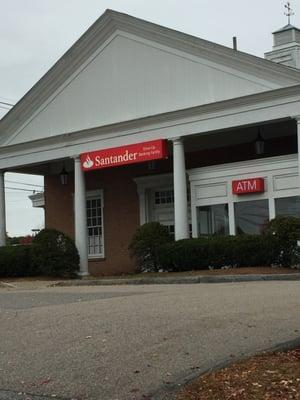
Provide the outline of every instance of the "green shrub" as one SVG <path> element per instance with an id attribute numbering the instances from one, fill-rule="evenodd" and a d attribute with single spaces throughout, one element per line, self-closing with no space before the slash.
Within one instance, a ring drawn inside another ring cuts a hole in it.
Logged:
<path id="1" fill-rule="evenodd" d="M 30 245 L 31 265 L 43 275 L 55 277 L 74 277 L 79 270 L 79 255 L 73 240 L 63 233 L 53 229 L 44 229 L 35 237 L 31 246 Z"/>
<path id="2" fill-rule="evenodd" d="M 20 245 L 16 246 L 6 246 L 0 248 L 0 277 L 22 277 L 33 276 L 38 274 L 37 270 L 31 266 L 30 259 L 30 246 L 23 246 Z"/>
<path id="3" fill-rule="evenodd" d="M 159 248 L 162 244 L 170 242 L 172 239 L 166 227 L 157 222 L 151 222 L 143 225 L 139 227 L 137 231 L 133 237 L 129 247 L 130 255 L 136 259 L 137 265 L 139 270 L 144 271 L 158 271 L 159 267 L 158 258 L 158 252 Z"/>
<path id="4" fill-rule="evenodd" d="M 273 261 L 274 249 L 276 247 L 277 241 L 273 237 L 257 235 L 243 235 L 239 236 L 214 236 L 183 240 L 176 242 L 167 243 L 159 247 L 158 254 L 158 263 L 161 267 L 170 271 L 178 271 L 199 270 L 211 268 L 234 267 L 250 267 L 271 265 Z"/>
<path id="5" fill-rule="evenodd" d="M 274 264 L 285 266 L 292 266 L 300 264 L 300 259 L 299 248 L 296 241 L 300 240 L 300 218 L 292 217 L 283 217 L 277 217 L 269 222 L 264 232 L 264 236 L 267 238 L 273 238 L 273 241 L 276 241 L 276 245 L 274 249 L 274 256 L 275 254 Z"/>

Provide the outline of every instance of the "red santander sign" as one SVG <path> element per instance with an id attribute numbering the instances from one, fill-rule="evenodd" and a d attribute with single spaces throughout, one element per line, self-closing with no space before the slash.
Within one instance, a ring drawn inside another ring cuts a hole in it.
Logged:
<path id="1" fill-rule="evenodd" d="M 146 142 L 113 148 L 90 152 L 81 154 L 81 166 L 84 171 L 88 171 L 131 164 L 167 158 L 167 140 L 155 140 Z"/>
<path id="2" fill-rule="evenodd" d="M 239 195 L 253 193 L 261 193 L 265 191 L 264 178 L 248 178 L 250 179 L 237 180 L 233 181 L 232 184 L 232 189 L 233 193 Z"/>

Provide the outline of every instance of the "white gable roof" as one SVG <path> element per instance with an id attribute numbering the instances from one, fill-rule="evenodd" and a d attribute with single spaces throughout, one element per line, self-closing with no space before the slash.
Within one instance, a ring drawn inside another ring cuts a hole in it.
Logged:
<path id="1" fill-rule="evenodd" d="M 206 104 L 294 85 L 300 83 L 300 72 L 239 52 L 122 14 L 108 10 L 8 114 L 0 123 L 0 145 L 16 144 L 108 125 L 153 115 Z"/>

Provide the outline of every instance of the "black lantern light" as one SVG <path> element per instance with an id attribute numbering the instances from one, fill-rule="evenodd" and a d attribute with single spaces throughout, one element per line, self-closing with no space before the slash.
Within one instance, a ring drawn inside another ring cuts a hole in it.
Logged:
<path id="1" fill-rule="evenodd" d="M 63 166 L 62 170 L 59 175 L 60 176 L 61 184 L 63 185 L 67 185 L 68 181 L 68 177 L 69 175 L 65 168 L 65 166 Z"/>
<path id="2" fill-rule="evenodd" d="M 265 152 L 265 142 L 263 138 L 262 137 L 260 128 L 259 128 L 257 137 L 254 144 L 255 146 L 255 151 L 256 155 L 263 155 Z"/>

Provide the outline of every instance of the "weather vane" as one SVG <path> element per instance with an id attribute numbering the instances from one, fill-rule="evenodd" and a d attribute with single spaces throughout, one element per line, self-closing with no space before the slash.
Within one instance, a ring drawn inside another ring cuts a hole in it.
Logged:
<path id="1" fill-rule="evenodd" d="M 288 18 L 288 24 L 290 24 L 291 20 L 291 16 L 295 15 L 294 14 L 293 8 L 292 10 L 289 0 L 286 5 L 285 3 L 285 6 L 284 6 L 286 10 L 286 12 L 284 13 Z"/>

